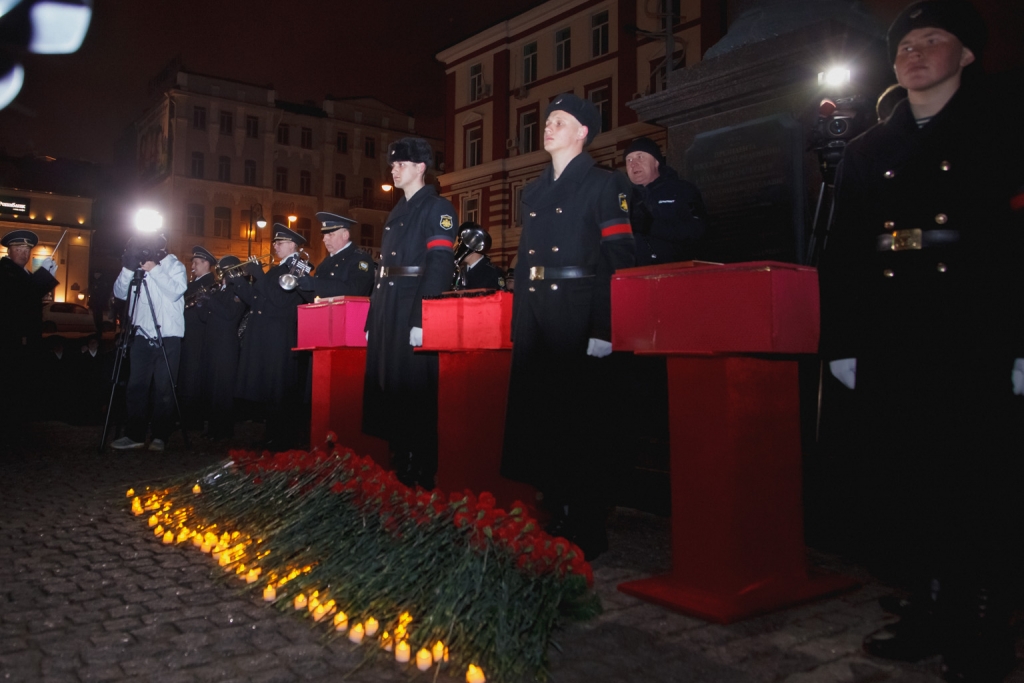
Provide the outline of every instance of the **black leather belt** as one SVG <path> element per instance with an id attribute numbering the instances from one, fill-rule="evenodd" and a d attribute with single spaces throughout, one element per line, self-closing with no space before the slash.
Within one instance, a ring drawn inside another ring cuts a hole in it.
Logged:
<path id="1" fill-rule="evenodd" d="M 595 275 L 596 269 L 593 267 L 555 267 L 535 266 L 529 268 L 528 275 L 529 280 L 564 279 L 573 279 L 591 277 Z"/>
<path id="2" fill-rule="evenodd" d="M 893 251 L 918 250 L 931 247 L 948 245 L 957 243 L 960 239 L 960 231 L 949 229 L 934 229 L 930 230 L 912 229 L 907 229 L 879 235 L 876 240 L 876 251 Z"/>
<path id="3" fill-rule="evenodd" d="M 408 276 L 417 276 L 422 275 L 425 269 L 424 267 L 382 267 L 380 269 L 380 276 L 383 277 Z"/>

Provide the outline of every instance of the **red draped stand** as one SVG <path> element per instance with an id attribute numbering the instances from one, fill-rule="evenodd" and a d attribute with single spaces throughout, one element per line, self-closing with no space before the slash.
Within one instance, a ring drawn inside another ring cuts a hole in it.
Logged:
<path id="1" fill-rule="evenodd" d="M 817 352 L 819 321 L 817 278 L 815 269 L 770 261 L 725 265 L 684 263 L 631 269 L 618 272 L 612 282 L 613 348 L 666 356 L 669 388 L 672 512 L 672 573 L 620 584 L 619 591 L 713 621 L 727 623 L 845 589 L 857 583 L 847 577 L 817 573 L 807 567 L 803 534 L 801 444 L 797 355 Z"/>
<path id="2" fill-rule="evenodd" d="M 501 292 L 480 296 L 480 291 L 469 290 L 422 301 L 423 351 L 437 351 L 439 358 L 438 402 L 438 441 L 439 459 L 436 483 L 441 490 L 451 492 L 469 489 L 475 492 L 488 491 L 494 494 L 500 506 L 507 508 L 517 499 L 531 506 L 535 501 L 535 490 L 529 486 L 500 476 L 500 467 L 511 358 L 510 326 L 513 294 Z"/>
<path id="3" fill-rule="evenodd" d="M 298 350 L 312 350 L 312 398 L 310 436 L 312 444 L 321 444 L 328 431 L 335 431 L 340 444 L 351 448 L 360 455 L 369 455 L 382 467 L 389 468 L 389 452 L 387 441 L 363 434 L 361 430 L 363 389 L 366 360 L 365 322 L 369 307 L 369 297 L 344 296 L 327 299 L 298 307 Z"/>

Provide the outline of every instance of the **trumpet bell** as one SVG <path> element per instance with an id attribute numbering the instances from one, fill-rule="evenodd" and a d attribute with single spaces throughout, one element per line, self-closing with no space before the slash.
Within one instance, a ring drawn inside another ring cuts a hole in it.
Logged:
<path id="1" fill-rule="evenodd" d="M 281 288 L 287 291 L 293 291 L 298 285 L 298 278 L 291 273 L 284 273 L 279 278 L 279 284 Z"/>

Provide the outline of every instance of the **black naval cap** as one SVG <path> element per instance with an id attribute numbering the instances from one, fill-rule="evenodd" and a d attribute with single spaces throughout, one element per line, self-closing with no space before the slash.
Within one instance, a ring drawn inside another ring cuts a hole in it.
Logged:
<path id="1" fill-rule="evenodd" d="M 565 93 L 555 97 L 548 106 L 545 117 L 549 117 L 554 111 L 561 110 L 566 112 L 572 116 L 582 125 L 587 127 L 588 131 L 584 147 L 588 146 L 600 130 L 601 120 L 600 114 L 595 105 L 589 100 L 583 99 L 571 93 Z"/>
<path id="2" fill-rule="evenodd" d="M 631 153 L 639 151 L 650 154 L 654 159 L 658 161 L 659 166 L 665 163 L 665 159 L 657 143 L 647 137 L 639 137 L 632 141 L 627 147 L 624 152 L 623 159 L 627 158 Z"/>
<path id="3" fill-rule="evenodd" d="M 351 230 L 351 226 L 355 225 L 358 221 L 343 216 L 327 212 L 317 212 L 316 219 L 321 222 L 322 226 L 321 230 L 322 234 L 329 234 L 339 229 L 343 228 Z"/>
<path id="4" fill-rule="evenodd" d="M 228 268 L 239 265 L 241 261 L 238 257 L 231 255 L 226 255 L 220 259 L 217 265 L 222 269 Z"/>
<path id="5" fill-rule="evenodd" d="M 910 5 L 903 10 L 890 27 L 887 34 L 888 52 L 890 63 L 895 63 L 898 44 L 908 33 L 916 29 L 933 27 L 942 29 L 956 36 L 964 46 L 971 50 L 979 61 L 987 40 L 987 32 L 984 22 L 972 4 L 966 0 L 921 0 Z"/>
<path id="6" fill-rule="evenodd" d="M 297 246 L 301 246 L 306 243 L 306 239 L 301 235 L 291 230 L 283 224 L 275 223 L 273 226 L 273 233 L 272 242 L 285 241 L 293 241 Z"/>
<path id="7" fill-rule="evenodd" d="M 388 163 L 407 161 L 414 163 L 424 163 L 428 169 L 433 168 L 433 151 L 427 141 L 421 138 L 405 137 L 390 144 L 388 150 Z"/>
<path id="8" fill-rule="evenodd" d="M 215 256 L 201 245 L 195 245 L 192 249 L 192 259 L 199 258 L 208 261 L 211 266 L 216 266 L 218 263 Z"/>
<path id="9" fill-rule="evenodd" d="M 0 245 L 5 247 L 20 246 L 26 246 L 34 247 L 38 244 L 39 238 L 34 232 L 24 229 L 18 229 L 7 233 L 0 240 Z"/>

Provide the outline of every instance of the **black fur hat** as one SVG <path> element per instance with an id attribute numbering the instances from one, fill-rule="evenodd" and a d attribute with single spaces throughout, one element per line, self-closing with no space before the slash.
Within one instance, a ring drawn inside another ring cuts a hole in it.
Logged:
<path id="1" fill-rule="evenodd" d="M 429 170 L 433 167 L 433 151 L 427 141 L 421 138 L 405 137 L 390 144 L 388 150 L 388 163 L 403 161 L 409 161 L 413 163 L 424 163 Z"/>
<path id="2" fill-rule="evenodd" d="M 895 63 L 898 44 L 913 29 L 934 27 L 942 29 L 956 36 L 962 44 L 973 52 L 978 61 L 981 57 L 981 53 L 987 41 L 987 32 L 984 22 L 972 4 L 966 0 L 923 0 L 912 4 L 903 10 L 890 27 L 887 34 L 888 53 L 890 64 Z"/>
<path id="3" fill-rule="evenodd" d="M 601 116 L 595 105 L 590 100 L 581 98 L 571 93 L 567 93 L 556 96 L 549 105 L 546 112 L 546 118 L 550 116 L 552 112 L 559 110 L 565 111 L 572 116 L 582 125 L 589 128 L 584 147 L 588 146 L 600 131 L 601 123 Z"/>

